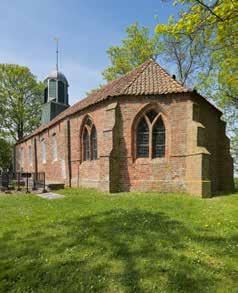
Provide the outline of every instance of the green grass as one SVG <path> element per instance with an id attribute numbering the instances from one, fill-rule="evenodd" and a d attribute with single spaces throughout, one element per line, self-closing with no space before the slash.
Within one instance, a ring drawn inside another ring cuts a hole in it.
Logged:
<path id="1" fill-rule="evenodd" d="M 0 196 L 0 292 L 139 292 L 238 292 L 238 194 L 217 197 L 212 199 L 202 199 L 186 195 L 172 194 L 137 193 L 110 195 L 92 190 L 74 189 L 67 189 L 59 192 L 65 194 L 66 198 L 50 201 L 32 195 Z"/>

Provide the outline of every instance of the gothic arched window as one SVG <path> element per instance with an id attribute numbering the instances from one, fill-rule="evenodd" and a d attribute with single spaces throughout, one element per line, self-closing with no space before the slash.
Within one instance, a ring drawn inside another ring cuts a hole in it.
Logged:
<path id="1" fill-rule="evenodd" d="M 141 158 L 150 158 L 163 157 L 165 156 L 166 138 L 166 130 L 161 116 L 156 110 L 152 109 L 144 114 L 140 119 L 139 123 L 137 124 L 136 133 L 136 157 Z"/>
<path id="2" fill-rule="evenodd" d="M 52 135 L 52 157 L 53 161 L 56 161 L 58 157 L 57 142 L 57 137 L 55 133 Z"/>
<path id="3" fill-rule="evenodd" d="M 137 129 L 137 157 L 149 157 L 149 128 L 145 118 L 142 118 L 139 123 Z"/>
<path id="4" fill-rule="evenodd" d="M 45 139 L 42 139 L 41 142 L 41 152 L 42 158 L 41 156 L 42 162 L 42 163 L 46 163 L 46 143 Z"/>
<path id="5" fill-rule="evenodd" d="M 90 145 L 89 134 L 87 128 L 84 128 L 83 137 L 83 156 L 84 154 L 83 158 L 85 161 L 88 160 L 90 160 Z"/>
<path id="6" fill-rule="evenodd" d="M 157 121 L 155 123 L 153 127 L 153 132 L 152 147 L 153 157 L 164 157 L 165 153 L 165 129 L 163 121 L 162 120 L 160 116 Z"/>
<path id="7" fill-rule="evenodd" d="M 97 151 L 98 153 L 97 146 L 97 133 L 96 128 L 91 118 L 87 117 L 87 119 L 86 119 L 83 127 L 82 138 L 83 143 L 82 146 L 83 146 L 82 151 L 82 157 L 84 161 L 89 160 L 96 160 L 98 157 Z"/>
<path id="8" fill-rule="evenodd" d="M 97 134 L 95 126 L 93 125 L 91 133 L 91 146 L 92 156 L 92 160 L 98 159 L 97 158 Z"/>

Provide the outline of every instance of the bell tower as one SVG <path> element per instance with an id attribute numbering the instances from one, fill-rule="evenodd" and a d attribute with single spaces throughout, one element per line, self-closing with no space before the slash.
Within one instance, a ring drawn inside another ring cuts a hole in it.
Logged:
<path id="1" fill-rule="evenodd" d="M 44 81 L 45 88 L 44 91 L 44 98 L 43 102 L 42 109 L 41 123 L 44 124 L 49 122 L 50 121 L 63 111 L 69 107 L 68 98 L 68 86 L 69 88 L 68 82 L 64 74 L 58 70 L 58 39 L 56 39 L 57 44 L 56 55 L 56 69 L 50 72 Z"/>

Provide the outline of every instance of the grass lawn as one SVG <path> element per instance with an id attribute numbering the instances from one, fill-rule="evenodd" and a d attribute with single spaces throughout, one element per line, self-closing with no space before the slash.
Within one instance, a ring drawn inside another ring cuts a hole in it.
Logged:
<path id="1" fill-rule="evenodd" d="M 202 199 L 186 195 L 146 193 L 126 193 L 115 195 L 110 195 L 93 190 L 77 189 L 67 189 L 59 192 L 67 197 L 50 201 L 32 195 L 0 196 L 0 292 L 190 292 L 238 292 L 238 194 L 217 197 L 212 199 Z"/>

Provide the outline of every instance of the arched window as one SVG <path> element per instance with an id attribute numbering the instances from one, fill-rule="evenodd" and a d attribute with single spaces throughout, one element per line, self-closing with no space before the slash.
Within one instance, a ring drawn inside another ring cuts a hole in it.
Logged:
<path id="1" fill-rule="evenodd" d="M 42 158 L 42 163 L 46 163 L 46 143 L 44 139 L 41 141 Z"/>
<path id="2" fill-rule="evenodd" d="M 52 137 L 52 157 L 53 161 L 56 161 L 58 156 L 57 143 L 57 138 L 56 134 L 53 134 Z"/>
<path id="3" fill-rule="evenodd" d="M 161 116 L 156 110 L 152 109 L 144 114 L 140 119 L 139 123 L 137 124 L 136 135 L 136 157 L 141 158 L 148 158 L 165 157 L 166 137 L 166 130 Z"/>
<path id="4" fill-rule="evenodd" d="M 137 129 L 137 157 L 149 157 L 149 128 L 145 118 L 142 118 L 139 123 Z"/>
<path id="5" fill-rule="evenodd" d="M 98 156 L 97 151 L 97 133 L 95 125 L 93 123 L 92 119 L 89 117 L 86 118 L 83 128 L 82 137 L 83 144 L 81 145 L 83 146 L 82 153 L 82 157 L 84 161 L 89 160 L 96 160 Z"/>
<path id="6" fill-rule="evenodd" d="M 90 143 L 89 134 L 87 129 L 85 126 L 83 134 L 83 156 L 84 154 L 83 158 L 85 161 L 88 160 L 90 160 Z"/>
<path id="7" fill-rule="evenodd" d="M 165 129 L 164 124 L 160 116 L 159 118 L 155 123 L 153 127 L 153 132 L 152 149 L 153 157 L 164 157 L 165 153 Z"/>
<path id="8" fill-rule="evenodd" d="M 28 155 L 29 165 L 32 165 L 32 147 L 33 146 L 29 145 L 28 150 Z"/>
<path id="9" fill-rule="evenodd" d="M 91 133 L 91 146 L 92 156 L 92 160 L 96 160 L 97 158 L 97 134 L 95 126 L 93 125 Z"/>
<path id="10" fill-rule="evenodd" d="M 19 150 L 19 160 L 21 167 L 24 163 L 24 149 L 22 146 Z"/>

